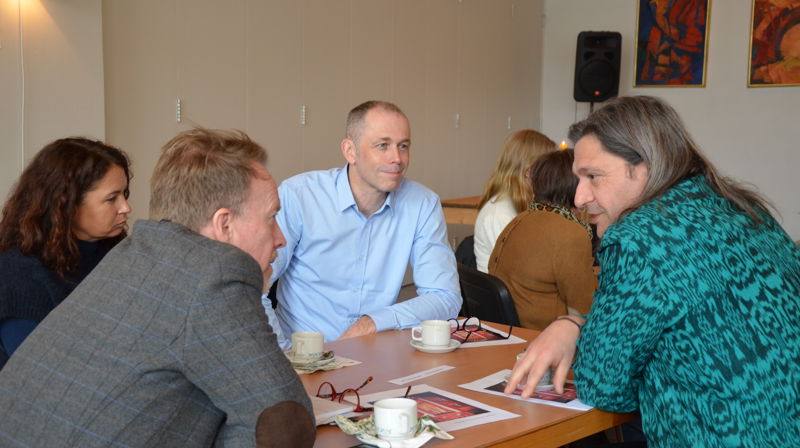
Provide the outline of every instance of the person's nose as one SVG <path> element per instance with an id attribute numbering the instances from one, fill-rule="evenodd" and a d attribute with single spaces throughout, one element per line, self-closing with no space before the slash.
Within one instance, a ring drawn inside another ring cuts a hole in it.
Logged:
<path id="1" fill-rule="evenodd" d="M 122 202 L 122 204 L 120 208 L 118 213 L 121 214 L 126 214 L 131 213 L 132 209 L 127 199 L 123 197 Z"/>
<path id="2" fill-rule="evenodd" d="M 274 223 L 275 228 L 274 237 L 274 247 L 276 250 L 285 246 L 286 242 L 285 238 L 277 222 Z"/>
<path id="3" fill-rule="evenodd" d="M 588 203 L 592 202 L 593 198 L 590 187 L 587 181 L 583 179 L 579 179 L 579 181 L 576 190 L 574 201 L 576 208 L 584 208 Z"/>
<path id="4" fill-rule="evenodd" d="M 401 161 L 400 151 L 401 151 L 397 145 L 392 145 L 389 150 L 387 156 L 389 159 L 389 163 L 395 164 L 399 164 Z"/>

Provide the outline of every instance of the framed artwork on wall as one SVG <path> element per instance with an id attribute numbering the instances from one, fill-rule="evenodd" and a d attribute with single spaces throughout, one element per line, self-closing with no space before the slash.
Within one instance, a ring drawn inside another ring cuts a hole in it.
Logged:
<path id="1" fill-rule="evenodd" d="M 752 19 L 750 34 L 750 53 L 748 87 L 785 86 L 795 86 L 800 85 L 800 0 L 753 0 Z"/>
<path id="2" fill-rule="evenodd" d="M 705 87 L 708 34 L 708 22 L 712 0 L 637 0 L 638 6 L 637 20 L 634 87 Z"/>

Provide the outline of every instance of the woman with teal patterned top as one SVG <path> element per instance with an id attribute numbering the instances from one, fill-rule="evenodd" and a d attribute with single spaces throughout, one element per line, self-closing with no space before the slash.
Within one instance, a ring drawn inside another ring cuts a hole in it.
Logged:
<path id="1" fill-rule="evenodd" d="M 768 211 L 765 199 L 719 174 L 694 143 L 674 110 L 661 100 L 650 97 L 617 98 L 570 128 L 570 139 L 576 143 L 573 170 L 580 178 L 575 203 L 586 208 L 601 237 L 599 285 L 587 320 L 572 316 L 555 321 L 533 343 L 511 377 L 510 388 L 528 375 L 536 380 L 547 367 L 555 366 L 558 390 L 574 356 L 576 339 L 578 354 L 573 370 L 580 400 L 599 408 L 617 412 L 640 411 L 649 447 L 711 447 L 800 446 L 800 261 L 800 251 Z"/>

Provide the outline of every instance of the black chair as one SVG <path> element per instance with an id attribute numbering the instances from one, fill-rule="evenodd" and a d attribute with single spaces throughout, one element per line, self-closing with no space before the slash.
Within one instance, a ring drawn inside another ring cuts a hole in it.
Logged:
<path id="1" fill-rule="evenodd" d="M 484 321 L 489 321 L 508 325 L 519 326 L 520 322 L 511 296 L 505 284 L 498 278 L 465 265 L 458 262 L 457 266 L 463 301 L 461 315 L 467 317 L 476 317 Z"/>
<path id="2" fill-rule="evenodd" d="M 476 259 L 474 251 L 474 235 L 469 235 L 460 242 L 455 252 L 455 257 L 457 262 L 473 268 L 477 267 Z"/>

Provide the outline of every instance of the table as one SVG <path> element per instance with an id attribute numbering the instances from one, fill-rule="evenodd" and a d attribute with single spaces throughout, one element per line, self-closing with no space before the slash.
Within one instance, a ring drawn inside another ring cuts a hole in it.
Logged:
<path id="1" fill-rule="evenodd" d="M 393 384 L 387 381 L 446 364 L 456 368 L 421 379 L 411 384 L 425 384 L 455 393 L 520 415 L 516 418 L 451 432 L 455 439 L 451 441 L 434 439 L 424 446 L 440 446 L 449 448 L 490 446 L 495 447 L 557 447 L 631 420 L 636 414 L 617 414 L 594 409 L 584 412 L 537 404 L 460 388 L 457 386 L 512 366 L 518 353 L 526 347 L 528 343 L 487 347 L 461 348 L 447 354 L 430 354 L 418 352 L 410 346 L 410 330 L 381 332 L 377 334 L 327 343 L 325 347 L 339 355 L 363 362 L 358 365 L 327 372 L 321 372 L 300 376 L 307 391 L 312 396 L 323 381 L 329 381 L 337 388 L 357 387 L 370 375 L 375 379 L 361 390 L 363 394 L 407 387 Z M 344 434 L 337 426 L 318 427 L 315 447 L 352 447 L 360 443 L 354 437 Z M 515 327 L 511 333 L 530 342 L 539 332 Z M 505 331 L 507 327 L 497 324 L 488 324 Z"/>
<path id="2" fill-rule="evenodd" d="M 461 198 L 449 199 L 441 201 L 445 218 L 447 224 L 457 224 L 474 225 L 478 212 L 478 204 L 481 196 L 470 196 Z"/>

